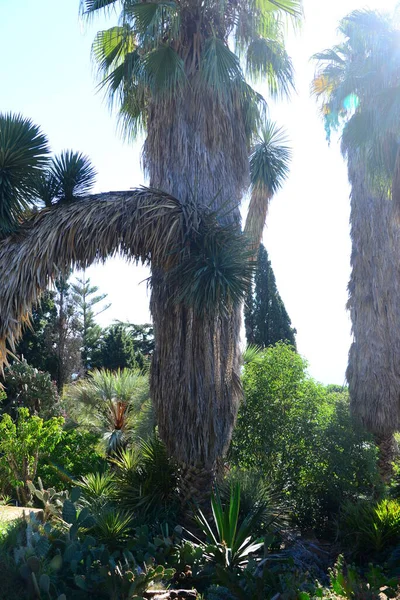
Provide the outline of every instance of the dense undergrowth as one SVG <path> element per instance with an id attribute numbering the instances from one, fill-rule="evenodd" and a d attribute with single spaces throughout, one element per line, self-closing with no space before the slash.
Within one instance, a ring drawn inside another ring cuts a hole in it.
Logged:
<path id="1" fill-rule="evenodd" d="M 162 587 L 195 589 L 204 600 L 258 600 L 277 598 L 307 600 L 320 597 L 373 598 L 396 595 L 400 564 L 400 506 L 396 476 L 392 487 L 384 488 L 379 482 L 376 466 L 377 453 L 373 441 L 350 416 L 347 389 L 335 386 L 321 386 L 308 377 L 304 360 L 288 345 L 278 344 L 260 353 L 249 354 L 242 374 L 245 394 L 229 456 L 208 506 L 183 505 L 180 493 L 180 473 L 158 437 L 148 399 L 147 375 L 120 373 L 96 379 L 107 382 L 109 394 L 86 394 L 80 402 L 78 394 L 67 394 L 51 408 L 49 383 L 45 378 L 39 379 L 47 391 L 43 417 L 33 396 L 37 387 L 25 384 L 36 375 L 26 364 L 13 371 L 13 395 L 19 402 L 4 402 L 0 426 L 0 485 L 4 500 L 13 503 L 24 498 L 27 504 L 43 509 L 42 519 L 32 516 L 10 523 L 0 523 L 0 566 L 2 575 L 0 597 L 8 600 L 37 598 L 50 599 L 122 599 L 146 597 L 146 590 Z M 127 388 L 135 383 L 140 388 L 130 404 Z M 125 395 L 123 411 L 115 392 Z M 25 393 L 18 395 L 18 376 Z"/>

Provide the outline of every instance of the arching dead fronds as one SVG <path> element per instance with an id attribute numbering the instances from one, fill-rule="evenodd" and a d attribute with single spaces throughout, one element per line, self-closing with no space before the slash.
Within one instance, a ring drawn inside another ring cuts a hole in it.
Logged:
<path id="1" fill-rule="evenodd" d="M 166 270 L 174 264 L 187 236 L 197 229 L 199 213 L 194 207 L 182 206 L 177 199 L 156 190 L 143 188 L 126 192 L 113 192 L 91 196 L 78 201 L 43 210 L 29 219 L 17 233 L 0 241 L 0 365 L 7 361 L 6 347 L 7 341 L 12 349 L 21 332 L 22 325 L 28 321 L 31 307 L 37 303 L 43 290 L 62 272 L 72 267 L 85 268 L 96 261 L 104 261 L 111 256 L 121 252 L 127 258 L 146 263 L 151 259 L 153 264 L 162 265 Z"/>

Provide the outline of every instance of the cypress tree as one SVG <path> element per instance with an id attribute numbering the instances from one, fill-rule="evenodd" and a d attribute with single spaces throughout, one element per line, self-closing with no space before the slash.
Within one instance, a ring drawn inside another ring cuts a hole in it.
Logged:
<path id="1" fill-rule="evenodd" d="M 287 341 L 295 347 L 295 338 L 296 330 L 292 327 L 290 319 L 276 285 L 274 273 L 265 248 L 261 243 L 258 254 L 256 268 L 252 286 L 247 297 L 245 309 L 245 324 L 247 343 L 256 345 L 263 348 L 274 344 L 279 341 Z"/>

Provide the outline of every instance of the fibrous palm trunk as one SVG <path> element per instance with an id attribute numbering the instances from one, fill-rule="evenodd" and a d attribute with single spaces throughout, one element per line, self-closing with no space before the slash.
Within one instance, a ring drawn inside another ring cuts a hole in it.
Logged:
<path id="1" fill-rule="evenodd" d="M 357 155 L 349 156 L 349 178 L 352 186 L 351 201 L 352 272 L 349 284 L 349 298 L 348 307 L 350 311 L 354 338 L 350 349 L 347 376 L 353 412 L 374 435 L 380 451 L 379 466 L 382 479 L 387 482 L 392 470 L 391 464 L 394 456 L 394 444 L 393 433 L 399 428 L 400 372 L 400 234 L 398 209 L 385 193 L 379 194 L 371 191 L 365 169 Z"/>
<path id="2" fill-rule="evenodd" d="M 152 263 L 152 287 L 151 308 L 154 324 L 155 347 L 152 360 L 151 389 L 160 436 L 181 467 L 183 500 L 190 499 L 202 503 L 208 495 L 215 477 L 217 459 L 223 456 L 228 448 L 240 400 L 239 359 L 240 307 L 233 309 L 230 314 L 214 316 L 198 314 L 186 306 L 170 302 L 170 294 L 163 269 Z M 144 164 L 150 176 L 150 185 L 168 192 L 179 198 L 221 210 L 221 219 L 232 220 L 240 225 L 238 205 L 248 177 L 248 150 L 242 120 L 233 108 L 215 100 L 212 95 L 200 98 L 188 89 L 179 101 L 154 103 L 149 115 L 148 135 L 144 148 Z"/>

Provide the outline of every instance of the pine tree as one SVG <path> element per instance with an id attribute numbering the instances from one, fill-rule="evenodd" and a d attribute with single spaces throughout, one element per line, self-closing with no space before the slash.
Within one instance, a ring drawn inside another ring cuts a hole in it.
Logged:
<path id="1" fill-rule="evenodd" d="M 277 288 L 274 273 L 265 247 L 261 244 L 258 252 L 256 270 L 252 287 L 248 294 L 245 310 L 245 323 L 247 343 L 263 347 L 267 347 L 279 341 L 287 341 L 294 346 L 296 345 L 295 338 L 296 331 L 291 325 L 291 321 Z"/>
<path id="2" fill-rule="evenodd" d="M 71 287 L 68 281 L 69 275 L 62 275 L 56 280 L 55 285 L 56 290 L 55 303 L 57 307 L 57 319 L 55 335 L 55 350 L 57 358 L 57 368 L 56 381 L 58 390 L 61 391 L 64 384 L 70 381 L 73 374 L 80 372 L 82 366 L 80 353 L 81 339 L 79 328 L 79 322 L 75 306 L 72 298 Z"/>
<path id="3" fill-rule="evenodd" d="M 128 368 L 134 368 L 137 364 L 134 345 L 132 337 L 126 326 L 122 324 L 113 324 L 104 331 L 99 352 L 93 357 L 93 367 L 98 368 L 102 368 L 114 371 L 114 370 Z"/>
<path id="4" fill-rule="evenodd" d="M 97 316 L 109 308 L 110 304 L 103 305 L 98 310 L 94 308 L 107 297 L 107 294 L 97 294 L 99 288 L 96 286 L 92 286 L 84 270 L 82 278 L 76 278 L 76 282 L 71 285 L 72 293 L 72 298 L 78 315 L 80 331 L 82 339 L 81 355 L 82 359 L 82 365 L 85 371 L 91 368 L 94 356 L 98 350 L 101 338 L 102 330 L 95 320 Z"/>

